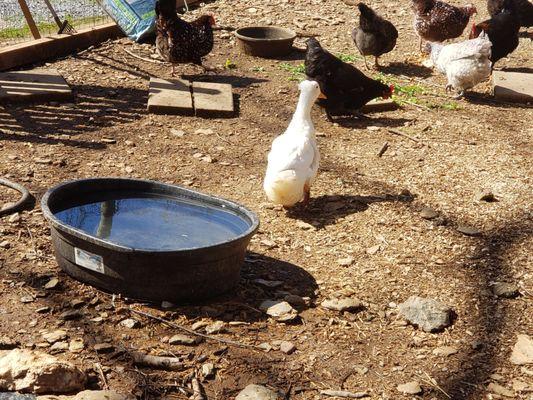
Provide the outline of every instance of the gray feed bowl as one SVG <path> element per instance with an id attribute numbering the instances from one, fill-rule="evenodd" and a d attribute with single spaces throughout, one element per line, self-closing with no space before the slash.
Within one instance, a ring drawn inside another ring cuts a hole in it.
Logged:
<path id="1" fill-rule="evenodd" d="M 51 225 L 51 233 L 57 262 L 64 271 L 76 279 L 112 293 L 119 293 L 131 298 L 160 302 L 165 300 L 174 303 L 186 301 L 201 301 L 224 293 L 234 288 L 238 282 L 247 247 L 259 224 L 259 220 L 255 214 L 237 203 L 176 186 L 152 181 L 120 178 L 93 178 L 65 182 L 49 190 L 42 199 L 41 206 L 45 217 Z M 58 213 L 85 204 L 89 204 L 110 199 L 131 198 L 140 195 L 145 195 L 205 205 L 227 211 L 243 222 L 243 231 L 224 241 L 204 247 L 177 249 L 151 250 L 128 247 L 90 234 L 66 223 L 57 217 Z"/>
<path id="2" fill-rule="evenodd" d="M 293 41 L 296 37 L 296 33 L 290 29 L 278 27 L 246 27 L 235 30 L 235 35 L 240 49 L 246 54 L 259 57 L 268 58 L 273 58 L 288 55 L 292 50 Z"/>

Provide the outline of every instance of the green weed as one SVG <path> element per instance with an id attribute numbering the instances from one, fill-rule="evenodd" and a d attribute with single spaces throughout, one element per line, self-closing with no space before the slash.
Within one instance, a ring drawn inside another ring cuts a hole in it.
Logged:
<path id="1" fill-rule="evenodd" d="M 292 81 L 299 81 L 303 79 L 304 79 L 305 71 L 305 64 L 301 63 L 297 65 L 293 65 L 288 63 L 280 63 L 280 68 L 285 71 L 289 72 L 290 75 L 288 79 Z"/>

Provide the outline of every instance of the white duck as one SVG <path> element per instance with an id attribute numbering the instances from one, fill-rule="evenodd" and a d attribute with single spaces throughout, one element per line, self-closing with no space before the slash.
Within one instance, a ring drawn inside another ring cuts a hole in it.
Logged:
<path id="1" fill-rule="evenodd" d="M 305 80 L 299 84 L 300 96 L 295 112 L 287 129 L 283 134 L 274 139 L 268 158 L 268 164 L 264 184 L 264 189 L 269 200 L 286 208 L 292 207 L 301 200 L 306 207 L 310 197 L 310 187 L 317 174 L 320 157 L 316 140 L 314 127 L 311 117 L 311 109 L 320 93 L 320 87 L 316 81 Z"/>

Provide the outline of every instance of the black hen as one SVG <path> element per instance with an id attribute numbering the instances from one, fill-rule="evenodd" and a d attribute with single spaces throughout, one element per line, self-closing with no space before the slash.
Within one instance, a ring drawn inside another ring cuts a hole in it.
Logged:
<path id="1" fill-rule="evenodd" d="M 525 27 L 529 27 L 533 26 L 533 3 L 527 0 L 512 0 L 513 5 L 515 10 L 516 10 L 520 25 L 520 26 Z M 487 0 L 487 8 L 489 13 L 491 17 L 494 17 L 501 12 L 505 7 L 505 0 Z"/>
<path id="2" fill-rule="evenodd" d="M 210 15 L 203 15 L 191 22 L 187 22 L 178 17 L 176 10 L 176 0 L 157 0 L 155 5 L 157 37 L 156 38 L 156 47 L 159 53 L 164 59 L 172 64 L 172 76 L 174 76 L 174 68 L 176 63 L 193 63 L 207 69 L 202 64 L 202 58 L 211 52 L 214 43 L 212 27 L 215 23 L 214 17 Z"/>
<path id="3" fill-rule="evenodd" d="M 493 65 L 500 59 L 505 57 L 515 50 L 519 44 L 519 32 L 520 26 L 518 17 L 514 5 L 513 0 L 504 0 L 504 6 L 503 10 L 492 18 L 484 21 L 477 24 L 473 24 L 469 39 L 477 38 L 483 30 L 487 35 L 492 44 L 491 55 L 490 59 Z"/>
<path id="4" fill-rule="evenodd" d="M 378 15 L 370 8 L 363 3 L 359 3 L 358 6 L 360 13 L 359 24 L 358 28 L 353 29 L 352 33 L 352 37 L 356 46 L 360 52 L 365 58 L 365 64 L 368 68 L 366 61 L 366 56 L 371 55 L 375 57 L 375 66 L 378 67 L 378 58 L 382 55 L 389 52 L 395 47 L 398 36 L 398 31 L 392 23 L 384 19 Z"/>
<path id="5" fill-rule="evenodd" d="M 389 98 L 392 94 L 394 88 L 366 76 L 352 65 L 342 61 L 321 47 L 320 43 L 314 38 L 310 38 L 306 43 L 305 71 L 309 79 L 317 81 L 325 98 L 324 103 L 328 119 L 332 120 L 331 115 L 338 115 L 357 114 L 360 108 L 373 99 L 378 97 Z"/>

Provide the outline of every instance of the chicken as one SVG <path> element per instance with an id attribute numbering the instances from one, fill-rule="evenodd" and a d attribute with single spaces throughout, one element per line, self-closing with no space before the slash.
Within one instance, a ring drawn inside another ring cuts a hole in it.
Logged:
<path id="1" fill-rule="evenodd" d="M 499 60 L 505 57 L 515 50 L 519 44 L 519 33 L 520 27 L 514 4 L 512 0 L 504 0 L 504 10 L 490 19 L 473 25 L 469 38 L 472 39 L 479 36 L 481 32 L 485 32 L 492 44 L 492 53 L 490 59 L 493 65 Z"/>
<path id="2" fill-rule="evenodd" d="M 310 38 L 306 43 L 305 72 L 309 79 L 317 81 L 325 98 L 324 102 L 327 116 L 331 122 L 332 114 L 339 115 L 344 115 L 348 114 L 357 115 L 360 108 L 372 99 L 379 97 L 388 98 L 392 95 L 394 88 L 365 76 L 362 72 L 352 65 L 342 61 L 321 47 L 320 43 L 314 38 Z"/>
<path id="3" fill-rule="evenodd" d="M 264 190 L 269 200 L 286 208 L 290 208 L 303 199 L 303 205 L 307 206 L 310 196 L 310 188 L 317 174 L 320 157 L 315 135 L 315 131 L 311 116 L 311 110 L 313 105 L 320 93 L 320 88 L 317 82 L 305 80 L 299 84 L 300 95 L 298 103 L 290 124 L 283 134 L 274 139 L 271 149 L 268 155 L 268 164 L 264 184 Z"/>
<path id="4" fill-rule="evenodd" d="M 533 26 L 533 3 L 528 0 L 512 0 L 515 9 L 519 20 L 520 26 L 525 27 L 529 27 Z M 494 17 L 501 12 L 504 8 L 505 0 L 487 0 L 487 8 L 489 13 L 491 17 Z"/>
<path id="5" fill-rule="evenodd" d="M 435 0 L 412 0 L 412 6 L 414 13 L 414 28 L 420 39 L 419 44 L 420 50 L 422 47 L 422 40 L 433 42 L 441 42 L 461 36 L 468 23 L 471 16 L 478 11 L 473 5 L 468 5 L 464 7 L 457 7 L 441 1 Z"/>
<path id="6" fill-rule="evenodd" d="M 491 65 L 490 58 L 492 45 L 486 34 L 482 33 L 478 38 L 456 43 L 445 45 L 438 43 L 433 43 L 429 42 L 427 45 L 430 51 L 431 59 L 437 70 L 447 76 L 448 85 L 446 87 L 447 91 L 454 89 L 460 92 L 458 98 L 463 96 L 466 90 L 485 80 L 490 76 L 491 70 Z"/>
<path id="7" fill-rule="evenodd" d="M 156 47 L 158 52 L 163 59 L 172 64 L 172 68 L 171 75 L 174 76 L 175 70 L 175 64 L 182 63 L 192 63 L 201 66 L 206 70 L 207 68 L 202 65 L 202 58 L 212 51 L 214 42 L 212 25 L 215 25 L 214 17 L 210 15 L 204 15 L 189 23 L 178 17 L 176 10 L 176 0 L 157 0 L 155 5 L 157 37 L 156 38 Z"/>
<path id="8" fill-rule="evenodd" d="M 378 58 L 382 55 L 389 52 L 395 47 L 398 36 L 398 32 L 392 23 L 379 16 L 370 8 L 363 3 L 359 3 L 358 6 L 360 12 L 359 27 L 352 30 L 352 37 L 357 48 L 364 58 L 367 68 L 366 56 L 371 55 L 375 57 L 375 66 L 378 67 Z"/>

